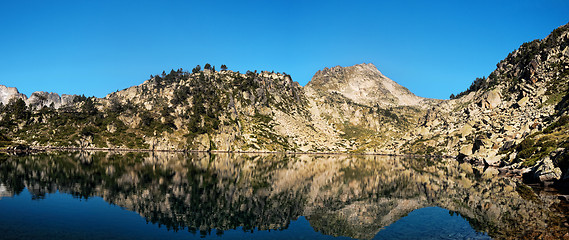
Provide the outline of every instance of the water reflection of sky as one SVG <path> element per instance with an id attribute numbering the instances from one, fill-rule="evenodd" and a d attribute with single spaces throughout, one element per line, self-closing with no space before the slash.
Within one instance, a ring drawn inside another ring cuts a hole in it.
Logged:
<path id="1" fill-rule="evenodd" d="M 147 223 L 145 219 L 137 214 L 106 202 L 101 197 L 92 197 L 88 199 L 84 199 L 73 197 L 69 194 L 59 192 L 48 194 L 42 199 L 35 198 L 26 190 L 18 195 L 0 200 L 0 230 L 2 238 L 17 239 L 190 239 L 194 238 L 199 239 L 351 239 L 346 237 L 334 237 L 315 232 L 306 218 L 302 216 L 291 222 L 287 229 L 282 230 L 244 231 L 240 228 L 223 231 L 212 230 L 205 232 L 190 232 L 186 229 L 178 231 L 171 231 L 158 224 Z M 436 207 L 430 207 L 413 211 L 407 216 L 380 231 L 374 239 L 488 239 L 487 235 L 476 233 L 464 219 L 457 215 L 451 216 L 448 210 Z"/>
<path id="2" fill-rule="evenodd" d="M 173 238 L 240 238 L 251 239 L 299 238 L 314 239 L 341 236 L 366 239 L 459 238 L 488 238 L 484 231 L 493 237 L 517 236 L 565 233 L 563 228 L 554 228 L 555 221 L 562 219 L 549 207 L 556 202 L 544 198 L 535 202 L 536 196 L 518 194 L 519 182 L 494 176 L 466 163 L 436 159 L 414 159 L 379 156 L 336 155 L 315 156 L 216 154 L 176 154 L 172 155 L 122 154 L 98 152 L 94 154 L 82 153 L 44 154 L 25 156 L 5 156 L 0 163 L 0 193 L 5 197 L 0 200 L 0 230 L 9 236 L 19 238 L 62 238 L 64 233 L 71 238 L 133 238 L 150 239 Z"/>
<path id="3" fill-rule="evenodd" d="M 456 214 L 454 214 L 445 209 L 437 207 L 425 207 L 427 208 L 418 209 L 408 214 L 409 215 L 386 227 L 377 234 L 374 239 L 491 239 L 486 233 L 479 233 L 473 230 L 468 221 Z"/>

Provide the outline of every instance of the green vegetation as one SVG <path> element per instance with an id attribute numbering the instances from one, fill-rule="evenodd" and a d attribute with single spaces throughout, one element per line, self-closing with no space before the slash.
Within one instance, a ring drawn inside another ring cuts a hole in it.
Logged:
<path id="1" fill-rule="evenodd" d="M 516 183 L 516 189 L 515 189 L 522 198 L 529 201 L 538 202 L 539 200 L 538 196 L 535 193 L 531 188 L 526 185 L 522 183 Z"/>
<path id="2" fill-rule="evenodd" d="M 456 99 L 466 95 L 470 93 L 470 92 L 474 92 L 484 87 L 486 82 L 486 77 L 484 76 L 481 78 L 476 78 L 467 90 L 464 91 L 459 93 L 456 95 L 452 94 L 450 95 L 450 99 Z"/>
<path id="3" fill-rule="evenodd" d="M 286 139 L 276 133 L 275 135 L 273 118 L 271 115 L 267 115 L 261 114 L 257 112 L 252 118 L 252 123 L 254 123 L 255 128 L 253 129 L 253 133 L 256 139 L 259 146 L 270 151 L 283 151 L 292 150 L 293 148 Z M 255 146 L 249 146 L 255 149 L 259 149 Z"/>
<path id="4" fill-rule="evenodd" d="M 4 147 L 9 145 L 11 144 L 11 140 L 1 132 L 0 133 L 0 147 Z"/>
<path id="5" fill-rule="evenodd" d="M 501 152 L 501 154 L 511 152 L 515 150 L 517 153 L 516 158 L 512 161 L 517 162 L 522 162 L 522 166 L 529 167 L 535 165 L 539 160 L 549 155 L 558 148 L 569 148 L 569 116 L 563 116 L 542 131 L 533 134 L 527 137 L 521 142 L 514 147 Z M 565 162 L 565 157 L 562 157 L 560 161 L 554 162 L 557 166 L 562 166 L 569 165 L 569 162 Z"/>
<path id="6" fill-rule="evenodd" d="M 72 102 L 57 109 L 52 106 L 39 109 L 29 109 L 23 100 L 15 100 L 5 105 L 0 104 L 0 146 L 8 146 L 15 142 L 21 142 L 36 146 L 77 147 L 121 148 L 147 149 L 158 143 L 167 142 L 176 147 L 193 149 L 195 144 L 204 145 L 203 138 L 199 138 L 200 143 L 195 142 L 196 137 L 207 133 L 210 141 L 209 146 L 214 150 L 219 143 L 213 137 L 222 131 L 251 133 L 256 139 L 255 148 L 259 148 L 280 151 L 293 148 L 287 139 L 275 133 L 273 116 L 260 114 L 259 108 L 278 109 L 284 112 L 294 112 L 307 115 L 307 110 L 301 105 L 305 103 L 304 96 L 293 86 L 277 81 L 289 81 L 281 75 L 277 80 L 265 78 L 256 72 L 249 71 L 245 74 L 227 71 L 227 66 L 222 65 L 222 72 L 215 72 L 215 66 L 206 63 L 203 68 L 199 65 L 194 68 L 191 73 L 182 69 L 165 71 L 158 75 L 150 75 L 150 79 L 144 84 L 110 94 L 107 98 L 99 99 L 82 95 L 74 98 Z M 243 143 L 243 137 L 238 134 L 234 137 L 238 144 Z"/>
<path id="7" fill-rule="evenodd" d="M 569 46 L 569 42 L 567 41 L 558 41 L 558 38 L 565 32 L 569 31 L 569 25 L 564 25 L 552 31 L 550 35 L 548 37 L 543 43 L 543 48 L 551 48 L 557 46 L 555 45 L 560 45 L 562 50 L 564 47 Z"/>
<path id="8" fill-rule="evenodd" d="M 441 152 L 435 143 L 437 143 L 433 140 L 421 139 L 415 140 L 417 141 L 407 143 L 404 149 L 408 149 L 404 152 L 408 154 L 429 155 L 443 155 L 443 152 Z M 440 136 L 436 136 L 431 139 L 436 139 Z"/>
<path id="9" fill-rule="evenodd" d="M 0 142 L 3 146 L 10 145 L 10 139 L 17 139 L 41 145 L 66 146 L 84 146 L 90 143 L 97 147 L 109 147 L 114 146 L 119 147 L 144 148 L 148 146 L 136 138 L 138 136 L 132 131 L 129 132 L 123 122 L 118 119 L 118 114 L 111 111 L 108 113 L 99 112 L 93 97 L 89 98 L 82 96 L 77 96 L 72 106 L 68 106 L 57 110 L 47 107 L 34 111 L 28 109 L 22 100 L 17 100 L 12 102 L 3 108 L 1 112 L 0 130 L 1 136 Z M 116 129 L 114 133 L 110 133 L 107 129 L 109 125 Z M 112 140 L 112 145 L 108 146 L 106 139 Z"/>
<path id="10" fill-rule="evenodd" d="M 569 116 L 565 115 L 559 118 L 559 119 L 549 126 L 543 130 L 543 133 L 546 134 L 551 134 L 553 131 L 558 130 L 563 127 L 569 123 Z"/>
<path id="11" fill-rule="evenodd" d="M 364 127 L 351 124 L 347 122 L 344 123 L 343 131 L 344 133 L 340 135 L 342 138 L 356 140 L 361 139 L 365 139 L 375 134 L 375 131 L 373 131 Z"/>

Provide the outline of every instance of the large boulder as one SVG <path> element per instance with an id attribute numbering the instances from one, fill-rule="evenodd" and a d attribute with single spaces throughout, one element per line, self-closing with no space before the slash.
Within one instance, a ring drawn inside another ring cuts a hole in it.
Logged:
<path id="1" fill-rule="evenodd" d="M 211 150 L 211 146 L 210 143 L 211 143 L 209 135 L 206 133 L 207 134 L 202 134 L 198 135 L 195 137 L 193 142 L 194 144 L 193 149 L 200 151 L 207 151 Z"/>
<path id="2" fill-rule="evenodd" d="M 469 124 L 468 123 L 463 126 L 463 127 L 458 130 L 458 133 L 463 137 L 464 137 L 471 134 L 473 131 L 473 127 Z"/>
<path id="3" fill-rule="evenodd" d="M 541 160 L 536 164 L 532 170 L 534 179 L 535 179 L 541 182 L 559 180 L 562 174 L 562 172 L 559 168 L 554 166 L 553 162 L 549 156 L 547 156 Z"/>
<path id="4" fill-rule="evenodd" d="M 462 146 L 459 152 L 461 154 L 468 156 L 468 155 L 472 155 L 473 152 L 472 151 L 473 147 L 472 144 L 468 144 L 463 146 Z"/>
<path id="5" fill-rule="evenodd" d="M 528 104 L 529 98 L 526 96 L 517 101 L 517 106 L 522 107 L 526 106 L 527 102 Z"/>
<path id="6" fill-rule="evenodd" d="M 481 96 L 481 107 L 490 109 L 498 107 L 502 102 L 501 97 L 501 95 L 498 89 L 494 89 L 485 93 Z"/>

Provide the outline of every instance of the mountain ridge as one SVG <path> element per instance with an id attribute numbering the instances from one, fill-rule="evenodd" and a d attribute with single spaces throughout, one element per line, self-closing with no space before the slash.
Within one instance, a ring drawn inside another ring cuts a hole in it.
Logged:
<path id="1" fill-rule="evenodd" d="M 168 149 L 275 152 L 344 152 L 398 154 L 409 153 L 459 156 L 497 166 L 509 166 L 511 171 L 526 171 L 529 166 L 544 166 L 552 178 L 559 179 L 568 172 L 569 161 L 565 161 L 569 127 L 564 119 L 569 105 L 569 24 L 554 30 L 547 38 L 526 43 L 502 60 L 488 78 L 477 79 L 469 89 L 453 100 L 441 100 L 418 97 L 404 87 L 383 75 L 373 64 L 326 68 L 315 73 L 311 81 L 302 87 L 288 75 L 264 71 L 241 73 L 228 70 L 196 69 L 190 72 L 181 69 L 155 76 L 139 85 L 109 94 L 103 98 L 35 93 L 27 99 L 14 88 L 1 88 L 22 101 L 10 101 L 0 109 L 0 140 L 13 144 L 26 144 L 34 146 L 74 146 L 78 147 Z M 9 94 L 1 94 L 3 104 Z"/>

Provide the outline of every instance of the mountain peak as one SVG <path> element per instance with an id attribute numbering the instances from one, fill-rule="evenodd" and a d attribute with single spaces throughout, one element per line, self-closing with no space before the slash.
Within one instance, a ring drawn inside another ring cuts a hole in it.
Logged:
<path id="1" fill-rule="evenodd" d="M 312 79 L 306 86 L 307 88 L 322 92 L 334 92 L 339 93 L 357 103 L 367 105 L 393 106 L 404 105 L 418 105 L 422 102 L 423 98 L 417 96 L 412 93 L 406 88 L 398 84 L 381 73 L 373 63 L 363 63 L 347 67 L 336 66 L 331 68 L 325 68 L 316 72 Z"/>

